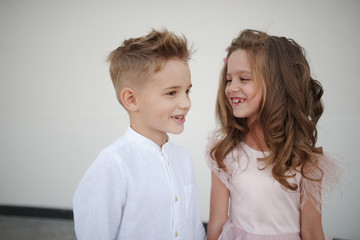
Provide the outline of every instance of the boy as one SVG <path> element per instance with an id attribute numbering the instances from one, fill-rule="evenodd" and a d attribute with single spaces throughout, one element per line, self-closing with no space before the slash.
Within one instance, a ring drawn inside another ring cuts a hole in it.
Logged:
<path id="1" fill-rule="evenodd" d="M 134 240 L 149 239 L 159 240 L 180 239 L 205 239 L 205 232 L 200 218 L 197 188 L 193 173 L 191 157 L 185 149 L 170 142 L 167 133 L 180 134 L 184 128 L 185 117 L 191 106 L 189 92 L 192 85 L 189 68 L 187 63 L 191 56 L 185 37 L 181 38 L 172 33 L 165 30 L 159 31 L 152 30 L 147 36 L 125 40 L 123 45 L 113 51 L 108 58 L 110 65 L 110 73 L 116 92 L 119 101 L 129 114 L 130 126 L 124 135 L 102 151 L 83 177 L 75 193 L 73 201 L 75 226 L 76 235 L 79 240 L 122 239 Z"/>

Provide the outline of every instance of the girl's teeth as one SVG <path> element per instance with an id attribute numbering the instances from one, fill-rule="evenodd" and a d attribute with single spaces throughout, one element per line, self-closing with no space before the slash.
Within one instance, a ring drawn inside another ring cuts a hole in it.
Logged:
<path id="1" fill-rule="evenodd" d="M 240 101 L 240 103 L 244 102 L 244 99 L 233 99 L 232 102 L 235 103 L 239 103 Z"/>

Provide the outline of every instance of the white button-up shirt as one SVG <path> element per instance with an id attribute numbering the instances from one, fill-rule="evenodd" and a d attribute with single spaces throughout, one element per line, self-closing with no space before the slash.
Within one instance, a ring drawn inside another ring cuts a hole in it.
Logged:
<path id="1" fill-rule="evenodd" d="M 165 240 L 177 239 L 190 240 L 205 239 L 205 232 L 200 218 L 198 194 L 193 172 L 192 161 L 189 153 L 183 148 L 170 142 L 165 143 L 161 148 L 150 140 L 137 133 L 129 127 L 126 133 L 115 142 L 101 151 L 82 179 L 74 195 L 73 204 L 75 227 L 76 235 L 79 240 L 108 240 L 117 239 L 140 240 L 144 239 Z"/>

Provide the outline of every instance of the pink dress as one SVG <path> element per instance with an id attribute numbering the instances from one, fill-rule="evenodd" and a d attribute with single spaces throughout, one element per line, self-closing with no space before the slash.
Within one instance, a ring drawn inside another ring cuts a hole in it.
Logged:
<path id="1" fill-rule="evenodd" d="M 320 168 L 324 171 L 324 175 L 322 183 L 310 181 L 302 177 L 300 173 L 295 172 L 295 177 L 289 179 L 289 182 L 295 183 L 300 187 L 295 191 L 284 189 L 272 176 L 270 167 L 260 170 L 263 163 L 256 158 L 262 158 L 268 154 L 267 152 L 258 151 L 253 149 L 244 143 L 239 147 L 227 156 L 224 161 L 228 171 L 226 172 L 218 168 L 216 162 L 210 158 L 207 150 L 207 163 L 211 170 L 226 186 L 230 192 L 230 206 L 229 217 L 223 228 L 222 232 L 219 239 L 234 240 L 300 240 L 300 210 L 304 203 L 313 198 L 308 198 L 309 193 L 315 196 L 314 205 L 320 207 L 320 194 L 317 194 L 319 189 L 326 190 L 324 184 L 329 184 L 337 182 L 337 175 L 326 174 L 337 166 L 333 162 L 327 159 L 321 159 Z M 316 177 L 319 172 L 314 171 L 313 176 Z M 304 201 L 300 202 L 300 196 L 304 196 Z M 210 147 L 214 141 L 210 141 L 208 146 Z"/>

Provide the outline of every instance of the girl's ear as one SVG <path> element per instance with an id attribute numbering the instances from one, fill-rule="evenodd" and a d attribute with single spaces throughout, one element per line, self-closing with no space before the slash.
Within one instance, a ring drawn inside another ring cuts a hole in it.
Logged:
<path id="1" fill-rule="evenodd" d="M 121 100 L 121 101 L 123 105 L 128 111 L 133 112 L 137 111 L 138 110 L 138 106 L 136 97 L 135 90 L 127 87 L 123 89 L 120 94 Z"/>

